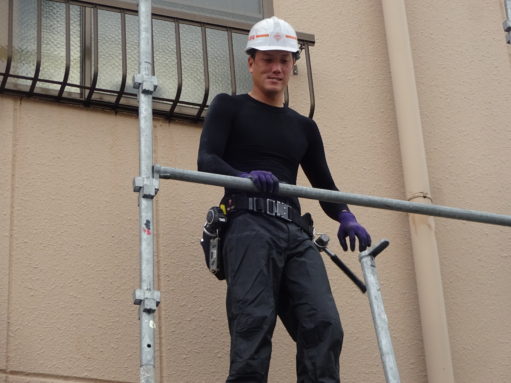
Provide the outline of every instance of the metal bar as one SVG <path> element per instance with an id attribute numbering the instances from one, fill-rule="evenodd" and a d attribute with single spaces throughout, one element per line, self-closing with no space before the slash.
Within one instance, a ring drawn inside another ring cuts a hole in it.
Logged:
<path id="1" fill-rule="evenodd" d="M 310 105 L 309 118 L 313 119 L 315 108 L 315 104 L 314 87 L 312 75 L 312 71 L 310 54 L 309 45 L 308 43 L 304 43 L 304 45 L 306 60 L 307 74 L 309 91 Z"/>
<path id="2" fill-rule="evenodd" d="M 176 52 L 177 76 L 177 88 L 175 97 L 168 116 L 169 120 L 173 117 L 176 108 L 179 102 L 182 90 L 183 83 L 182 66 L 182 56 L 181 47 L 180 30 L 179 21 L 175 19 L 175 30 Z"/>
<path id="3" fill-rule="evenodd" d="M 152 110 L 153 94 L 156 84 L 156 80 L 153 76 L 152 47 L 152 33 L 151 0 L 139 0 L 138 6 L 139 28 L 139 72 L 135 77 L 135 86 L 138 90 L 139 110 L 139 140 L 140 160 L 139 164 L 140 176 L 135 179 L 135 191 L 139 191 L 139 225 L 140 247 L 140 279 L 141 287 L 135 291 L 135 304 L 140 305 L 139 311 L 140 321 L 140 383 L 155 383 L 155 313 L 159 300 L 159 291 L 154 290 L 154 242 L 153 199 L 156 194 L 157 189 L 155 181 L 152 177 L 153 151 L 153 141 Z"/>
<path id="4" fill-rule="evenodd" d="M 70 33 L 70 3 L 66 1 L 65 6 L 65 37 L 66 61 L 65 70 L 62 83 L 57 97 L 59 101 L 62 97 L 65 89 L 68 83 L 69 76 L 70 72 L 71 59 L 70 46 L 71 46 L 70 42 L 71 38 Z"/>
<path id="5" fill-rule="evenodd" d="M 98 58 L 99 52 L 98 54 L 99 48 L 98 49 L 99 42 L 99 38 L 98 33 L 99 35 L 98 20 L 98 8 L 94 6 L 92 14 L 93 22 L 92 21 L 93 29 L 92 33 L 93 37 L 93 47 L 92 51 L 94 52 L 93 67 L 93 74 L 91 83 L 88 94 L 86 100 L 86 104 L 89 104 L 92 98 L 92 96 L 96 88 L 97 81 L 98 77 Z"/>
<path id="6" fill-rule="evenodd" d="M 511 226 L 511 215 L 505 215 L 481 211 L 470 210 L 445 206 L 419 203 L 387 198 L 371 196 L 292 185 L 280 183 L 278 195 L 314 199 L 327 202 L 345 203 L 355 205 L 403 212 L 447 218 L 505 226 Z M 179 169 L 155 165 L 154 170 L 162 179 L 172 179 L 233 188 L 245 191 L 257 191 L 256 187 L 250 180 L 243 178 L 196 171 Z"/>
<path id="7" fill-rule="evenodd" d="M 388 383 L 400 383 L 400 378 L 399 373 L 393 349 L 392 342 L 388 325 L 388 320 L 385 311 L 375 263 L 375 256 L 388 246 L 389 241 L 383 240 L 375 247 L 360 253 L 359 258 L 362 268 L 366 285 L 368 298 L 372 314 L 374 326 L 377 338 L 386 381 Z"/>
<path id="8" fill-rule="evenodd" d="M 201 25 L 201 33 L 203 61 L 205 88 L 203 100 L 195 117 L 196 120 L 199 120 L 206 106 L 209 95 L 210 84 L 209 75 L 208 50 L 207 52 L 207 40 L 206 29 L 204 25 Z"/>
<path id="9" fill-rule="evenodd" d="M 233 44 L 232 29 L 228 29 L 227 33 L 228 39 L 229 64 L 230 64 L 231 86 L 231 93 L 233 96 L 237 93 L 235 68 L 234 51 Z"/>
<path id="10" fill-rule="evenodd" d="M 0 85 L 0 92 L 5 88 L 9 76 L 12 63 L 13 53 L 13 17 L 14 9 L 13 0 L 9 0 L 8 13 L 9 11 L 8 20 L 8 52 L 6 66 L 1 84 Z"/>
<path id="11" fill-rule="evenodd" d="M 120 87 L 119 92 L 114 103 L 114 109 L 117 109 L 124 93 L 126 84 L 127 72 L 127 49 L 126 44 L 127 46 L 126 25 L 126 14 L 124 10 L 121 10 L 120 14 L 121 18 L 121 42 L 122 48 L 121 46 L 122 52 L 122 74 L 121 83 Z"/>
<path id="12" fill-rule="evenodd" d="M 41 65 L 42 55 L 41 53 L 42 49 L 42 0 L 37 0 L 37 10 L 36 33 L 36 66 L 32 82 L 29 91 L 28 90 L 29 95 L 33 95 L 39 77 Z"/>

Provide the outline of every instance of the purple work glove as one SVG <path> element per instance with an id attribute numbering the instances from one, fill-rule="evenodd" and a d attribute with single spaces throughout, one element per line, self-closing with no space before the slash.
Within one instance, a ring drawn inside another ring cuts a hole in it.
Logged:
<path id="1" fill-rule="evenodd" d="M 254 183 L 260 192 L 261 191 L 267 193 L 273 193 L 278 191 L 279 186 L 279 182 L 278 178 L 269 171 L 258 170 L 254 170 L 248 173 L 242 173 L 239 177 L 247 178 L 251 179 Z"/>
<path id="2" fill-rule="evenodd" d="M 348 211 L 344 210 L 339 213 L 338 220 L 340 224 L 338 234 L 338 238 L 342 247 L 344 251 L 348 250 L 347 242 L 346 241 L 346 237 L 349 237 L 351 251 L 355 250 L 356 243 L 355 237 L 358 238 L 359 244 L 359 249 L 361 252 L 367 249 L 366 248 L 371 246 L 371 238 L 369 234 L 363 226 L 358 223 L 354 215 Z"/>

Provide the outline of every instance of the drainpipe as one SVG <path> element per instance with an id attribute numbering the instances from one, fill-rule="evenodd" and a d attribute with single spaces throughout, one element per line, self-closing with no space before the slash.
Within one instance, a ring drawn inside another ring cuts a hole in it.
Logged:
<path id="1" fill-rule="evenodd" d="M 432 204 L 422 130 L 411 48 L 404 0 L 382 0 L 386 37 L 391 70 L 395 105 L 406 194 L 408 201 Z M 433 217 L 413 214 L 409 214 L 409 221 L 419 301 L 423 340 L 429 383 L 454 383 L 454 378 L 439 259 Z"/>

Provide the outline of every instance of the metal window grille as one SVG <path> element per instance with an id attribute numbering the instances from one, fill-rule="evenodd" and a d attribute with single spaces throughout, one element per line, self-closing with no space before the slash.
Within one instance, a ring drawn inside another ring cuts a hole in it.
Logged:
<path id="1" fill-rule="evenodd" d="M 138 71 L 138 19 L 136 10 L 75 1 L 33 0 L 8 0 L 0 2 L 0 93 L 5 93 L 49 99 L 70 103 L 107 108 L 117 111 L 137 112 L 137 91 L 133 88 L 132 77 Z M 176 17 L 164 15 L 153 15 L 154 73 L 158 80 L 158 87 L 153 98 L 153 114 L 171 119 L 175 118 L 200 120 L 213 97 L 220 92 L 235 94 L 246 93 L 252 85 L 246 67 L 246 56 L 243 51 L 248 29 L 208 17 L 206 22 L 180 16 Z M 309 96 L 309 117 L 313 117 L 315 104 L 309 48 L 314 45 L 314 36 L 307 34 L 299 34 L 299 42 L 305 57 L 305 66 Z M 290 96 L 286 91 L 286 103 Z"/>

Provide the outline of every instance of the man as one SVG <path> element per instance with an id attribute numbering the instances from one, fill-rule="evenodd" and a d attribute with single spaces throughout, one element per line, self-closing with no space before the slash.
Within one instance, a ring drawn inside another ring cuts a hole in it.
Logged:
<path id="1" fill-rule="evenodd" d="M 271 348 L 271 339 L 278 314 L 297 346 L 297 382 L 302 383 L 339 383 L 339 358 L 342 346 L 343 332 L 322 259 L 312 241 L 311 220 L 301 216 L 298 199 L 277 196 L 279 182 L 296 184 L 298 165 L 302 167 L 313 187 L 338 190 L 329 171 L 320 134 L 315 122 L 301 115 L 284 105 L 284 92 L 299 52 L 296 32 L 288 23 L 275 17 L 259 21 L 252 27 L 247 41 L 248 66 L 253 82 L 252 90 L 247 94 L 235 96 L 220 94 L 211 103 L 201 137 L 198 161 L 198 170 L 252 179 L 260 192 L 249 194 L 227 188 L 221 205 L 227 210 L 229 223 L 223 237 L 223 254 L 227 288 L 227 311 L 231 340 L 230 369 L 227 382 L 267 383 Z M 358 238 L 360 251 L 371 245 L 370 235 L 356 220 L 347 205 L 321 202 L 322 209 L 332 218 L 340 222 L 338 237 L 344 250 L 348 250 L 347 237 L 353 252 Z"/>

